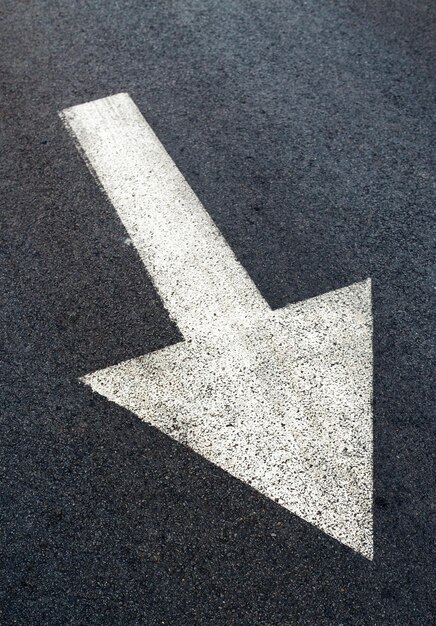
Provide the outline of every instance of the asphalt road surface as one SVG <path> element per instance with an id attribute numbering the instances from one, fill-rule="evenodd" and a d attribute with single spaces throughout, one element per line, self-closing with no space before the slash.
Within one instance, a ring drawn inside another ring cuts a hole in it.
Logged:
<path id="1" fill-rule="evenodd" d="M 2 307 L 0 625 L 8 625 L 331 626 L 428 626 L 435 623 L 434 528 L 434 300 L 436 281 L 434 258 L 434 130 L 435 4 L 423 1 L 205 0 L 34 2 L 0 0 L 1 253 Z M 67 108 L 122 92 L 128 92 L 206 209 L 239 262 L 273 311 L 371 278 L 372 284 L 373 351 L 373 560 L 367 559 L 118 405 L 107 400 L 78 379 L 94 371 L 176 344 L 183 339 L 113 206 L 87 168 L 57 113 Z"/>

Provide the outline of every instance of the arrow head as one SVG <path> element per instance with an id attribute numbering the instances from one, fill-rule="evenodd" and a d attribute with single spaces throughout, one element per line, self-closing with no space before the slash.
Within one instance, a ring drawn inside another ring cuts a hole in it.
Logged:
<path id="1" fill-rule="evenodd" d="M 372 521 L 372 416 L 371 412 L 372 358 L 371 289 L 369 280 L 306 301 L 262 314 L 255 320 L 243 325 L 184 342 L 91 374 L 82 379 L 101 395 L 133 412 L 139 417 L 315 526 L 369 559 L 373 556 Z"/>

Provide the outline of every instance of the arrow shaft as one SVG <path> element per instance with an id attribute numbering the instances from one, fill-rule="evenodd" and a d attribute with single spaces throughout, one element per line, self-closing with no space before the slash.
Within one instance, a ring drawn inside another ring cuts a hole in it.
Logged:
<path id="1" fill-rule="evenodd" d="M 97 177 L 115 208 L 149 273 L 167 309 L 186 339 L 201 336 L 216 327 L 221 332 L 246 324 L 270 310 L 258 290 L 236 258 L 204 208 L 128 94 L 116 95 L 76 106 L 62 112 L 61 117 L 79 144 L 87 162 Z"/>

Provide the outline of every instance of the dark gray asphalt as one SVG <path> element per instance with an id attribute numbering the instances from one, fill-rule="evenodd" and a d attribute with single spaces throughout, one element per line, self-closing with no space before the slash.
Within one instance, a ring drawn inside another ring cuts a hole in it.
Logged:
<path id="1" fill-rule="evenodd" d="M 28 2 L 1 0 L 0 9 L 2 351 L 0 624 L 9 625 L 339 626 L 432 625 L 435 621 L 432 503 L 434 499 L 434 407 L 431 381 L 434 364 L 434 162 L 434 76 L 435 5 L 428 0 L 253 1 L 207 0 Z M 273 308 L 372 277 L 374 305 L 375 560 L 370 563 L 119 408 L 96 396 L 78 382 L 78 376 L 181 339 L 170 321 L 114 211 L 93 181 L 56 114 L 62 108 L 121 91 L 129 92 Z"/>

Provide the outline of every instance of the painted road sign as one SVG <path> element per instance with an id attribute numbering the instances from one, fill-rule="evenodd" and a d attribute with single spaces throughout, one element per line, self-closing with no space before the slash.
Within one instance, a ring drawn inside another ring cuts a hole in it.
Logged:
<path id="1" fill-rule="evenodd" d="M 272 311 L 127 93 L 120 94 L 63 110 L 61 116 L 122 221 L 168 311 L 182 333 L 185 341 L 90 374 L 83 379 L 93 390 L 130 411 L 294 513 L 371 560 L 373 553 L 372 512 L 372 325 L 370 280 Z"/>

